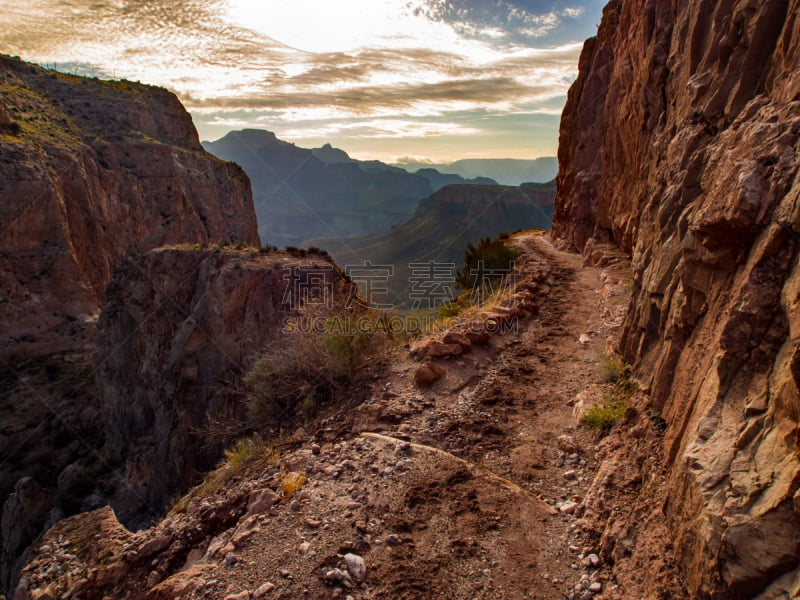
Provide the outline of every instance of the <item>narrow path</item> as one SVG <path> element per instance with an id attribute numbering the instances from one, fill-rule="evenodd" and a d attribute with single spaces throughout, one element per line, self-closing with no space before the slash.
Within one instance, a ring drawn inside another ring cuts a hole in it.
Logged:
<path id="1" fill-rule="evenodd" d="M 607 337 L 614 334 L 627 305 L 626 270 L 623 266 L 609 273 L 582 266 L 582 257 L 554 249 L 548 237 L 526 231 L 513 237 L 511 242 L 524 253 L 522 269 L 550 271 L 545 284 L 539 286 L 539 315 L 522 323 L 519 331 L 493 339 L 494 351 L 439 362 L 447 369 L 447 379 L 421 394 L 407 378 L 415 363 L 401 362 L 394 364 L 394 374 L 384 386 L 383 416 L 400 421 L 397 429 L 407 435 L 408 439 L 446 450 L 525 490 L 548 504 L 557 516 L 523 524 L 539 542 L 540 555 L 536 557 L 536 571 L 515 569 L 497 577 L 500 588 L 510 590 L 523 579 L 538 598 L 566 598 L 584 570 L 581 560 L 596 549 L 583 546 L 581 532 L 575 527 L 582 499 L 597 470 L 594 458 L 595 434 L 574 422 L 572 403 L 575 396 L 601 380 Z M 578 504 L 577 514 L 559 514 L 558 508 L 569 501 Z M 501 511 L 513 514 L 521 509 L 510 496 Z M 594 578 L 602 574 L 591 568 Z M 512 546 L 521 540 L 508 539 Z"/>

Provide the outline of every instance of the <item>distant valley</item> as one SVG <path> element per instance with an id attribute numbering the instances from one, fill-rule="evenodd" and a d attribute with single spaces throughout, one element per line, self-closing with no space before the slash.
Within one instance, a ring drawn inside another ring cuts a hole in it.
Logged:
<path id="1" fill-rule="evenodd" d="M 427 297 L 413 298 L 410 265 L 433 262 L 437 265 L 461 265 L 466 245 L 487 236 L 494 237 L 503 232 L 511 232 L 521 229 L 550 229 L 556 192 L 555 180 L 544 184 L 528 183 L 518 187 L 494 185 L 449 185 L 420 202 L 413 217 L 402 224 L 377 234 L 336 239 L 322 238 L 309 240 L 307 244 L 324 248 L 330 252 L 338 265 L 362 265 L 366 260 L 375 265 L 391 265 L 394 269 L 387 283 L 389 292 L 385 302 L 398 306 L 413 306 L 416 298 L 426 304 Z"/>
<path id="2" fill-rule="evenodd" d="M 206 150 L 223 159 L 235 162 L 242 166 L 251 180 L 260 236 L 263 242 L 279 246 L 300 245 L 304 240 L 314 237 L 340 237 L 378 233 L 413 216 L 419 201 L 449 183 L 495 184 L 494 180 L 486 178 L 466 179 L 458 175 L 445 175 L 429 169 L 417 174 L 376 161 L 358 161 L 350 158 L 346 152 L 327 145 L 316 149 L 305 149 L 279 139 L 272 132 L 251 129 L 231 132 L 219 140 L 203 143 Z"/>
<path id="3" fill-rule="evenodd" d="M 395 164 L 409 172 L 420 174 L 424 171 L 432 169 L 444 174 L 453 174 L 468 178 L 479 176 L 491 178 L 500 184 L 517 186 L 529 182 L 546 182 L 555 178 L 558 170 L 558 162 L 556 157 L 541 157 L 534 159 L 463 159 L 450 163 L 438 164 L 412 161 Z"/>

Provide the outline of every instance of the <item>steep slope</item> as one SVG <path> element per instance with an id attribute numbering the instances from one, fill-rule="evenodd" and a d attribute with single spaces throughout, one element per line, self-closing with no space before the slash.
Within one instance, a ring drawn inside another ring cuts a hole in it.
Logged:
<path id="1" fill-rule="evenodd" d="M 334 149 L 304 149 L 277 139 L 273 133 L 262 130 L 233 131 L 219 140 L 205 143 L 205 148 L 219 157 L 241 164 L 252 181 L 260 234 L 264 241 L 282 246 L 297 245 L 306 239 L 319 236 L 339 237 L 350 235 L 375 233 L 412 216 L 418 201 L 431 193 L 431 186 L 426 178 L 409 174 L 399 169 L 363 169 L 358 162 L 348 160 Z M 315 153 L 333 160 L 329 163 L 317 157 Z"/>
<path id="2" fill-rule="evenodd" d="M 115 263 L 164 243 L 228 241 L 259 244 L 248 178 L 239 167 L 211 156 L 202 149 L 190 117 L 174 95 L 163 89 L 123 81 L 107 82 L 59 73 L 0 55 L 0 284 L 0 507 L 0 588 L 8 590 L 21 554 L 45 524 L 77 510 L 96 507 L 100 499 L 90 497 L 94 480 L 104 468 L 99 454 L 105 441 L 92 363 L 96 319 Z"/>
<path id="3" fill-rule="evenodd" d="M 605 564 L 584 541 L 580 527 L 581 501 L 595 468 L 593 433 L 575 426 L 567 400 L 599 376 L 605 337 L 617 329 L 627 296 L 617 277 L 626 277 L 624 260 L 614 269 L 582 268 L 580 256 L 555 251 L 543 232 L 522 232 L 508 238 L 521 251 L 519 289 L 508 301 L 536 300 L 530 310 L 522 308 L 510 331 L 489 335 L 458 359 L 430 358 L 445 373 L 434 385 L 417 385 L 412 375 L 420 366 L 400 344 L 366 359 L 350 398 L 270 448 L 256 444 L 248 457 L 222 466 L 206 482 L 178 502 L 174 511 L 151 528 L 131 535 L 107 507 L 57 523 L 38 543 L 17 587 L 14 600 L 42 600 L 48 593 L 53 597 L 147 599 L 340 598 L 410 600 L 513 600 L 581 598 L 621 598 Z M 592 331 L 589 342 L 578 342 L 580 334 Z"/>
<path id="4" fill-rule="evenodd" d="M 0 57 L 0 100 L 13 126 L 0 133 L 0 196 L 5 200 L 0 210 L 3 233 L 0 284 L 5 301 L 0 306 L 2 353 L 42 343 L 52 349 L 55 340 L 32 332 L 50 330 L 97 311 L 114 262 L 123 256 L 163 244 L 185 241 L 202 242 L 223 240 L 259 244 L 247 178 L 239 167 L 213 158 L 201 148 L 190 117 L 173 94 L 161 89 L 125 82 L 108 82 L 69 76 L 6 57 Z"/>
<path id="5" fill-rule="evenodd" d="M 265 254 L 257 250 L 164 248 L 151 251 L 134 261 L 121 262 L 109 286 L 107 300 L 98 323 L 98 349 L 94 359 L 108 440 L 105 449 L 107 462 L 124 474 L 110 499 L 116 513 L 125 525 L 141 526 L 163 511 L 171 494 L 184 489 L 198 474 L 209 470 L 220 459 L 220 441 L 210 439 L 212 425 L 218 421 L 242 422 L 245 411 L 239 380 L 267 345 L 284 343 L 281 334 L 285 319 L 306 309 L 299 285 L 312 280 L 319 289 L 329 289 L 330 310 L 341 309 L 350 295 L 351 286 L 324 255 L 295 256 L 285 253 Z"/>
<path id="6" fill-rule="evenodd" d="M 394 273 L 388 283 L 390 291 L 390 304 L 409 306 L 410 274 L 409 264 L 433 262 L 461 266 L 467 243 L 476 243 L 484 236 L 494 237 L 503 232 L 511 232 L 520 229 L 549 229 L 555 195 L 555 181 L 545 184 L 526 184 L 520 187 L 481 185 L 449 185 L 420 202 L 413 218 L 384 232 L 375 235 L 337 239 L 313 239 L 306 242 L 306 246 L 317 246 L 328 250 L 339 265 L 363 265 L 366 260 L 375 265 L 393 265 Z"/>
<path id="7" fill-rule="evenodd" d="M 597 38 L 587 41 L 580 60 L 580 76 L 571 89 L 561 124 L 558 189 L 553 233 L 567 245 L 600 259 L 604 242 L 616 244 L 634 257 L 633 297 L 620 348 L 650 394 L 650 409 L 667 425 L 662 446 L 669 475 L 660 497 L 651 498 L 647 512 L 604 521 L 606 551 L 619 562 L 642 566 L 629 579 L 633 595 L 646 594 L 658 576 L 653 570 L 642 576 L 653 550 L 646 529 L 635 525 L 646 517 L 665 520 L 674 534 L 673 547 L 693 598 L 796 598 L 800 573 L 800 461 L 798 457 L 800 361 L 800 169 L 800 4 L 795 0 L 697 2 L 637 0 L 614 0 L 606 7 Z"/>

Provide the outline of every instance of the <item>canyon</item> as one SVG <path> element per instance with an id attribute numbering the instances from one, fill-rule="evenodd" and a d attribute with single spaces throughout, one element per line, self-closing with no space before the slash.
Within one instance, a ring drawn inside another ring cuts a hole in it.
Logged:
<path id="1" fill-rule="evenodd" d="M 0 139 L 6 177 L 3 250 L 4 406 L 11 424 L 2 431 L 7 449 L 31 437 L 45 411 L 20 410 L 45 397 L 60 418 L 42 445 L 21 445 L 3 476 L 3 584 L 17 599 L 86 598 L 379 598 L 784 599 L 800 596 L 800 261 L 800 1 L 610 0 L 595 37 L 585 43 L 561 122 L 552 233 L 521 231 L 505 238 L 519 253 L 520 278 L 502 300 L 417 336 L 377 335 L 343 393 L 268 441 L 236 427 L 211 449 L 202 443 L 212 421 L 245 422 L 243 376 L 261 354 L 296 342 L 281 326 L 287 317 L 313 313 L 313 297 L 287 302 L 287 273 L 318 281 L 339 313 L 350 311 L 355 285 L 323 251 L 260 249 L 248 180 L 239 167 L 206 155 L 178 99 L 163 90 L 122 82 L 85 81 L 3 57 Z M 610 364 L 629 393 L 613 424 L 592 431 L 582 419 L 588 408 L 608 402 Z M 416 222 L 467 193 L 448 185 L 419 205 Z M 55 494 L 88 486 L 68 519 Z M 525 202 L 516 188 L 502 188 L 511 225 Z M 417 231 L 405 223 L 383 244 L 397 252 Z M 478 185 L 468 193 L 497 196 L 499 189 Z M 467 221 L 482 217 L 468 206 Z"/>
<path id="2" fill-rule="evenodd" d="M 476 244 L 484 237 L 493 237 L 522 229 L 550 229 L 556 189 L 554 182 L 540 184 L 529 183 L 516 187 L 492 185 L 462 184 L 449 184 L 428 197 L 420 200 L 412 218 L 377 234 L 339 238 L 313 238 L 307 241 L 308 246 L 325 248 L 340 266 L 361 265 L 368 260 L 371 264 L 391 266 L 393 275 L 387 284 L 387 299 L 399 308 L 413 305 L 413 265 L 432 261 L 453 272 L 463 265 L 464 249 L 471 243 Z"/>
<path id="3" fill-rule="evenodd" d="M 2 253 L 0 257 L 0 369 L 2 373 L 0 497 L 2 508 L 2 586 L 8 589 L 21 554 L 45 525 L 80 508 L 81 500 L 93 489 L 92 475 L 106 469 L 98 459 L 105 441 L 101 402 L 95 386 L 92 360 L 97 319 L 115 263 L 164 244 L 228 242 L 259 246 L 249 181 L 239 166 L 216 159 L 202 149 L 190 116 L 175 96 L 165 90 L 124 81 L 107 82 L 54 72 L 10 57 L 0 56 L 0 218 L 2 225 Z"/>
<path id="4" fill-rule="evenodd" d="M 221 139 L 203 143 L 206 149 L 219 157 L 235 162 L 243 167 L 252 182 L 254 202 L 262 241 L 281 247 L 307 245 L 307 239 L 319 237 L 342 237 L 377 233 L 404 221 L 413 215 L 418 202 L 446 183 L 471 183 L 494 184 L 494 180 L 483 178 L 467 180 L 457 175 L 444 175 L 433 170 L 416 174 L 376 161 L 358 161 L 349 157 L 346 152 L 328 145 L 313 149 L 302 148 L 277 138 L 274 133 L 266 130 L 248 129 L 229 133 Z"/>

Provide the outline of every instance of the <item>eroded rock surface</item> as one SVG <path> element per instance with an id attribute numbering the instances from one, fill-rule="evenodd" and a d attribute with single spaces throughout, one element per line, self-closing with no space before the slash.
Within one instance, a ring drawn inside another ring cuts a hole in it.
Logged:
<path id="1" fill-rule="evenodd" d="M 800 133 L 800 4 L 796 0 L 759 2 L 654 2 L 650 0 L 614 0 L 607 5 L 597 38 L 587 41 L 580 62 L 580 76 L 571 90 L 561 126 L 559 189 L 553 231 L 563 242 L 592 256 L 602 243 L 614 243 L 633 255 L 634 289 L 620 349 L 650 393 L 650 409 L 667 424 L 663 447 L 667 472 L 661 500 L 681 571 L 692 596 L 721 598 L 780 597 L 785 589 L 796 590 L 800 555 L 800 519 L 795 498 L 800 482 L 797 440 L 800 405 L 796 368 L 800 335 L 800 201 L 798 145 Z M 641 539 L 618 557 L 634 560 L 651 547 Z"/>
<path id="2" fill-rule="evenodd" d="M 342 307 L 350 297 L 352 284 L 322 255 L 299 257 L 284 253 L 264 254 L 255 249 L 200 250 L 167 248 L 154 250 L 137 259 L 123 262 L 112 279 L 98 325 L 98 349 L 95 360 L 107 434 L 106 456 L 111 463 L 124 465 L 124 483 L 114 506 L 123 522 L 136 525 L 140 516 L 146 519 L 162 511 L 172 492 L 185 487 L 197 473 L 207 471 L 219 458 L 219 447 L 208 443 L 205 431 L 212 421 L 238 421 L 244 417 L 244 396 L 238 380 L 266 346 L 283 343 L 284 320 L 306 307 L 304 280 L 313 281 L 315 289 L 330 293 L 328 311 Z"/>
<path id="3" fill-rule="evenodd" d="M 123 81 L 107 82 L 59 73 L 0 55 L 0 457 L 0 507 L 4 505 L 0 533 L 0 590 L 9 591 L 22 553 L 42 528 L 67 514 L 98 507 L 100 496 L 84 501 L 104 468 L 99 458 L 104 439 L 91 362 L 96 318 L 115 262 L 166 243 L 215 243 L 221 240 L 259 245 L 248 178 L 238 166 L 221 161 L 202 150 L 191 118 L 174 95 L 163 89 Z M 41 501 L 33 511 L 20 494 L 18 482 L 41 487 Z"/>
<path id="4" fill-rule="evenodd" d="M 0 88 L 3 94 L 4 115 L 0 115 L 0 223 L 3 233 L 0 245 L 0 288 L 4 302 L 0 303 L 0 357 L 23 358 L 73 344 L 70 324 L 97 312 L 116 260 L 166 243 L 231 241 L 259 245 L 249 181 L 239 166 L 216 159 L 202 149 L 190 116 L 173 94 L 163 89 L 123 81 L 109 82 L 66 75 L 0 55 Z"/>

